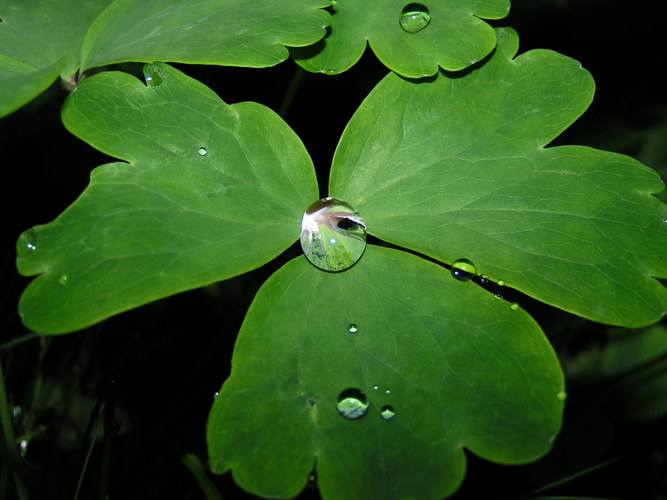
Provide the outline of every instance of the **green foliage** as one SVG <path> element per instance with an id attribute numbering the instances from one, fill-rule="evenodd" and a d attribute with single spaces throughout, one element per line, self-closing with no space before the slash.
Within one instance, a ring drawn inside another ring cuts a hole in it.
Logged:
<path id="1" fill-rule="evenodd" d="M 289 0 L 278 5 L 267 0 L 120 0 L 87 2 L 0 2 L 0 115 L 10 113 L 45 89 L 58 75 L 74 87 L 61 110 L 64 127 L 94 148 L 119 160 L 95 168 L 82 195 L 53 222 L 22 232 L 16 247 L 18 271 L 33 278 L 20 299 L 19 312 L 26 326 L 45 335 L 75 331 L 151 301 L 243 274 L 267 263 L 297 242 L 303 213 L 320 196 L 313 163 L 297 134 L 273 110 L 253 102 L 226 104 L 211 89 L 164 62 L 266 67 L 292 57 L 308 71 L 335 74 L 354 66 L 368 45 L 391 71 L 372 90 L 347 125 L 334 155 L 328 194 L 349 203 L 344 216 L 330 218 L 323 248 L 334 248 L 356 208 L 374 240 L 353 267 L 336 273 L 321 271 L 300 255 L 276 271 L 260 288 L 240 329 L 232 359 L 232 370 L 213 405 L 206 430 L 211 469 L 218 473 L 230 471 L 240 486 L 260 496 L 297 496 L 313 471 L 323 498 L 439 498 L 456 491 L 467 468 L 464 450 L 496 463 L 515 464 L 536 460 L 550 449 L 561 424 L 565 392 L 563 371 L 542 330 L 523 308 L 492 292 L 501 286 L 587 319 L 635 328 L 659 321 L 667 311 L 667 292 L 657 278 L 667 278 L 667 207 L 655 197 L 664 187 L 657 174 L 630 157 L 581 146 L 550 146 L 590 105 L 595 87 L 591 76 L 575 60 L 545 49 L 518 54 L 518 36 L 511 28 L 493 29 L 481 19 L 500 19 L 508 13 L 508 0 L 435 0 L 427 6 L 403 1 Z M 570 380 L 612 388 L 593 403 L 633 407 L 622 418 L 641 420 L 663 415 L 665 329 L 657 326 L 640 336 L 610 335 L 607 345 L 570 360 Z M 78 76 L 77 72 L 130 61 L 145 62 L 145 82 L 118 70 Z M 208 496 L 219 496 L 195 455 L 186 455 L 185 463 Z M 364 250 L 363 225 L 356 223 L 355 256 Z M 458 280 L 448 268 L 483 274 L 470 281 Z M 105 426 L 114 419 L 113 396 L 105 399 Z M 9 416 L 9 403 L 3 395 L 3 420 Z"/>
<path id="2" fill-rule="evenodd" d="M 69 81 L 73 79 L 80 62 L 80 48 L 88 28 L 92 22 L 111 0 L 99 0 L 91 2 L 81 2 L 77 0 L 66 0 L 55 2 L 40 0 L 10 0 L 0 2 L 0 81 L 0 117 L 10 113 L 31 100 L 46 89 L 59 75 L 64 79 Z"/>
<path id="3" fill-rule="evenodd" d="M 494 48 L 496 41 L 493 29 L 479 18 L 498 19 L 505 17 L 509 10 L 509 0 L 442 0 L 427 2 L 429 23 L 418 32 L 409 32 L 401 27 L 400 18 L 407 1 L 403 0 L 390 0 L 379 2 L 372 0 L 340 0 L 331 8 L 332 14 L 330 30 L 323 40 L 309 47 L 291 50 L 293 58 L 308 71 L 336 74 L 348 70 L 360 59 L 368 43 L 375 54 L 388 68 L 402 75 L 415 78 L 434 75 L 438 70 L 438 66 L 451 71 L 463 69 L 480 60 Z"/>
<path id="4" fill-rule="evenodd" d="M 141 0 L 96 0 L 83 3 L 77 0 L 54 1 L 42 0 L 12 1 L 0 5 L 0 117 L 12 112 L 44 91 L 59 75 L 70 84 L 75 85 L 77 71 L 110 64 L 129 61 L 166 61 L 259 67 L 272 66 L 286 59 L 289 54 L 284 45 L 298 46 L 311 44 L 323 37 L 330 16 L 320 8 L 330 4 L 325 0 L 288 0 L 281 2 L 279 10 L 271 0 L 196 0 L 156 0 L 148 2 Z"/>
<path id="5" fill-rule="evenodd" d="M 24 233 L 18 241 L 18 269 L 25 275 L 40 274 L 25 291 L 18 309 L 26 325 L 44 333 L 61 333 L 80 329 L 119 312 L 174 293 L 222 280 L 259 267 L 286 249 L 298 235 L 303 210 L 318 194 L 312 163 L 299 139 L 275 113 L 256 103 L 225 104 L 209 88 L 164 64 L 147 65 L 148 86 L 127 73 L 103 72 L 82 82 L 65 103 L 62 116 L 67 129 L 102 151 L 129 163 L 110 163 L 92 171 L 90 187 L 57 220 Z"/>
<path id="6" fill-rule="evenodd" d="M 564 396 L 562 374 L 555 355 L 537 324 L 522 310 L 515 311 L 473 283 L 455 280 L 446 269 L 404 252 L 370 245 L 357 265 L 340 274 L 322 273 L 301 257 L 287 264 L 267 281 L 254 300 L 236 342 L 230 375 L 214 404 L 207 427 L 212 470 L 221 473 L 231 468 L 236 481 L 245 489 L 261 496 L 286 498 L 298 494 L 316 463 L 320 491 L 324 498 L 443 498 L 459 486 L 465 471 L 464 447 L 484 458 L 504 463 L 518 463 L 532 460 L 547 451 L 559 427 Z M 342 419 L 335 406 L 340 393 L 351 388 L 363 391 L 370 401 L 368 414 L 357 420 Z M 386 421 L 379 415 L 384 406 L 392 407 L 396 417 Z M 350 324 L 356 325 L 357 333 L 350 333 Z"/>
<path id="7" fill-rule="evenodd" d="M 431 81 L 417 84 L 390 74 L 370 94 L 349 123 L 338 146 L 331 171 L 330 193 L 353 204 L 366 220 L 370 233 L 390 242 L 423 253 L 449 264 L 461 256 L 474 261 L 478 271 L 540 300 L 595 321 L 634 327 L 657 322 L 667 311 L 667 290 L 654 278 L 667 276 L 665 206 L 650 195 L 664 189 L 658 174 L 628 157 L 583 147 L 544 147 L 586 110 L 592 98 L 594 86 L 591 77 L 578 62 L 551 51 L 533 50 L 514 59 L 519 41 L 513 30 L 500 30 L 498 50 L 483 66 L 464 75 L 442 74 Z"/>
<path id="8" fill-rule="evenodd" d="M 289 53 L 283 45 L 296 46 L 309 45 L 323 37 L 330 16 L 320 8 L 329 5 L 329 0 L 282 0 L 278 8 L 273 0 L 238 0 L 222 2 L 218 0 L 116 0 L 93 24 L 83 46 L 83 69 L 125 61 L 163 61 L 260 67 L 272 66 L 286 59 Z"/>

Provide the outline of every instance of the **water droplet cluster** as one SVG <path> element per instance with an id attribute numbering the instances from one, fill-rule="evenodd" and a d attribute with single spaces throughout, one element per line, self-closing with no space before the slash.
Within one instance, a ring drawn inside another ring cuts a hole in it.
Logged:
<path id="1" fill-rule="evenodd" d="M 327 197 L 312 204 L 305 212 L 302 221 L 302 231 L 300 241 L 304 254 L 311 263 L 320 269 L 332 272 L 342 271 L 348 269 L 360 259 L 366 248 L 366 227 L 363 220 L 355 209 L 345 202 L 331 197 Z"/>

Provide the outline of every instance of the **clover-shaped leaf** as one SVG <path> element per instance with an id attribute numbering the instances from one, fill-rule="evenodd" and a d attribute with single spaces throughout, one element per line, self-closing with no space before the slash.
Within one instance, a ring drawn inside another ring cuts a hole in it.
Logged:
<path id="1" fill-rule="evenodd" d="M 544 147 L 585 111 L 595 90 L 591 76 L 576 61 L 548 50 L 534 50 L 514 58 L 519 42 L 515 32 L 499 29 L 499 46 L 488 62 L 464 75 L 440 74 L 431 81 L 415 84 L 390 73 L 365 100 L 348 125 L 336 151 L 330 178 L 330 194 L 350 202 L 364 217 L 370 234 L 449 264 L 462 256 L 472 261 L 479 272 L 545 302 L 595 321 L 635 327 L 656 322 L 667 312 L 667 290 L 653 277 L 667 277 L 667 206 L 651 196 L 665 187 L 655 172 L 629 157 L 579 146 Z"/>
<path id="2" fill-rule="evenodd" d="M 465 471 L 464 447 L 486 459 L 511 464 L 532 460 L 547 451 L 559 427 L 564 398 L 562 374 L 555 355 L 537 324 L 523 310 L 515 310 L 471 282 L 458 281 L 444 268 L 406 252 L 369 245 L 363 258 L 349 270 L 336 274 L 321 272 L 301 257 L 287 264 L 266 281 L 254 300 L 238 336 L 232 360 L 232 371 L 213 405 L 207 428 L 211 468 L 220 474 L 231 468 L 234 479 L 244 488 L 261 496 L 287 498 L 298 495 L 314 467 L 322 498 L 442 498 L 458 488 Z"/>
<path id="3" fill-rule="evenodd" d="M 451 71 L 463 69 L 484 58 L 496 45 L 496 36 L 494 30 L 480 18 L 499 19 L 505 17 L 509 10 L 509 0 L 425 0 L 421 2 L 409 2 L 405 0 L 387 0 L 380 2 L 372 0 L 338 0 L 332 8 L 332 18 L 329 32 L 323 40 L 311 46 L 291 50 L 292 57 L 303 67 L 309 71 L 333 74 L 345 71 L 351 67 L 360 59 L 368 43 L 378 59 L 390 69 L 406 77 L 430 76 L 438 72 L 438 66 Z"/>
<path id="4" fill-rule="evenodd" d="M 17 266 L 23 275 L 39 275 L 25 290 L 18 308 L 26 325 L 43 333 L 58 333 L 82 328 L 107 317 L 155 299 L 238 275 L 264 264 L 292 244 L 298 236 L 303 208 L 318 194 L 313 164 L 299 139 L 277 115 L 264 106 L 250 102 L 226 105 L 208 88 L 166 64 L 146 65 L 147 86 L 127 73 L 104 72 L 87 79 L 68 97 L 61 116 L 69 130 L 101 151 L 126 161 L 104 165 L 92 171 L 90 185 L 76 201 L 52 223 L 29 230 L 19 237 Z"/>
<path id="5" fill-rule="evenodd" d="M 90 24 L 112 0 L 98 0 L 94 2 L 81 2 L 77 0 L 67 0 L 46 2 L 42 0 L 15 0 L 0 3 L 0 117 L 11 113 L 44 91 L 59 75 L 66 80 L 71 80 L 79 65 L 81 45 Z"/>
<path id="6" fill-rule="evenodd" d="M 324 36 L 330 17 L 322 8 L 330 4 L 330 0 L 283 0 L 277 6 L 274 0 L 156 0 L 148 2 L 141 0 L 116 0 L 97 20 L 91 28 L 83 48 L 83 68 L 127 61 L 162 61 L 259 67 L 272 66 L 286 59 L 289 54 L 285 46 L 300 46 L 312 44 Z"/>

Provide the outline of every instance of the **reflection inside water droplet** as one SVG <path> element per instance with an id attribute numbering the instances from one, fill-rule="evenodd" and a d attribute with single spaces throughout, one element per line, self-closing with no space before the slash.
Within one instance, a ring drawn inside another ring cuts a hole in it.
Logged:
<path id="1" fill-rule="evenodd" d="M 350 324 L 348 328 L 348 332 L 351 334 L 355 334 L 358 332 L 358 328 L 356 324 L 352 323 L 353 324 Z"/>
<path id="2" fill-rule="evenodd" d="M 453 277 L 460 281 L 468 281 L 472 279 L 476 274 L 476 269 L 474 265 L 470 260 L 461 258 L 454 261 L 451 266 L 451 273 Z"/>
<path id="3" fill-rule="evenodd" d="M 336 406 L 340 415 L 349 420 L 355 420 L 364 416 L 368 410 L 369 404 L 365 394 L 358 389 L 351 388 L 345 390 L 340 393 Z"/>
<path id="4" fill-rule="evenodd" d="M 355 209 L 343 201 L 328 197 L 314 203 L 305 211 L 302 221 L 301 245 L 305 255 L 311 263 L 322 270 L 335 272 L 347 269 L 353 265 L 361 258 L 366 246 L 366 228 L 363 220 Z"/>
<path id="5" fill-rule="evenodd" d="M 380 417 L 384 420 L 390 420 L 394 418 L 395 416 L 395 412 L 392 406 L 387 405 L 382 408 L 382 409 L 380 413 Z"/>
<path id="6" fill-rule="evenodd" d="M 409 3 L 402 9 L 399 20 L 401 28 L 406 32 L 412 34 L 416 33 L 424 29 L 430 23 L 431 17 L 428 8 L 424 5 L 420 3 Z"/>

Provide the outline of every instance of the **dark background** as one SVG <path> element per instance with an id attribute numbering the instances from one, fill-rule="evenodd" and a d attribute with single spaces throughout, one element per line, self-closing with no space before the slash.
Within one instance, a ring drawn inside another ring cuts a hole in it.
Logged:
<path id="1" fill-rule="evenodd" d="M 29 280 L 18 275 L 14 266 L 16 237 L 26 228 L 51 221 L 76 198 L 87 185 L 90 170 L 109 159 L 69 134 L 60 123 L 59 109 L 68 92 L 58 83 L 45 94 L 0 122 L 3 174 L 1 198 L 5 215 L 1 233 L 0 352 L 10 400 L 16 411 L 14 431 L 28 443 L 25 454 L 27 481 L 32 498 L 72 498 L 97 422 L 105 422 L 108 438 L 95 444 L 79 498 L 97 498 L 107 470 L 111 498 L 204 498 L 180 458 L 186 453 L 194 453 L 206 461 L 205 424 L 214 393 L 226 378 L 236 333 L 257 289 L 269 275 L 299 251 L 296 246 L 265 267 L 232 280 L 182 294 L 128 312 L 87 330 L 63 336 L 31 339 L 14 345 L 7 344 L 28 334 L 15 312 L 19 295 Z M 667 170 L 667 101 L 666 97 L 664 19 L 655 9 L 662 2 L 601 0 L 514 0 L 510 17 L 491 24 L 516 28 L 520 37 L 520 53 L 536 48 L 549 48 L 579 60 L 594 76 L 597 86 L 596 98 L 589 111 L 556 141 L 560 143 L 587 145 L 632 155 L 663 173 Z M 654 500 L 667 498 L 666 418 L 641 423 L 620 421 L 612 415 L 585 415 L 581 431 L 582 411 L 589 393 L 570 388 L 563 434 L 556 452 L 534 465 L 509 467 L 492 464 L 469 455 L 469 472 L 455 499 L 514 498 L 552 480 L 610 459 L 615 462 L 548 492 L 554 494 Z M 316 165 L 323 197 L 331 158 L 341 132 L 356 108 L 386 71 L 368 50 L 361 62 L 348 72 L 334 77 L 302 73 L 290 60 L 269 70 L 180 66 L 183 71 L 209 85 L 228 103 L 253 100 L 285 113 L 285 119 L 303 140 Z M 535 303 L 517 294 L 517 298 L 538 321 L 560 354 L 569 356 L 605 335 L 606 328 Z M 228 476 L 213 478 L 225 497 L 244 496 Z M 116 411 L 96 420 L 95 409 L 104 403 Z M 293 84 L 299 84 L 291 104 L 284 99 Z M 318 498 L 316 487 L 309 487 L 303 497 Z M 140 74 L 140 65 L 123 65 L 122 69 Z"/>

